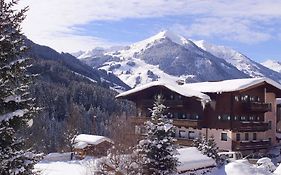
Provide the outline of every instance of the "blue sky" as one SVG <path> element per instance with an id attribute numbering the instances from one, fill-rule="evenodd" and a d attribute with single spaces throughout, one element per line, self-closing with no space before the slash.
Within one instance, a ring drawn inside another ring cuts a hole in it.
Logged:
<path id="1" fill-rule="evenodd" d="M 22 6 L 29 4 L 30 8 L 23 26 L 23 30 L 28 37 L 37 43 L 47 45 L 59 51 L 72 52 L 91 49 L 97 47 L 108 47 L 116 45 L 127 45 L 137 41 L 145 39 L 163 30 L 169 30 L 190 39 L 199 40 L 205 40 L 211 43 L 231 47 L 241 52 L 256 61 L 261 62 L 268 58 L 281 60 L 281 0 L 238 0 L 234 1 L 224 0 L 144 0 L 76 0 L 22 0 Z"/>

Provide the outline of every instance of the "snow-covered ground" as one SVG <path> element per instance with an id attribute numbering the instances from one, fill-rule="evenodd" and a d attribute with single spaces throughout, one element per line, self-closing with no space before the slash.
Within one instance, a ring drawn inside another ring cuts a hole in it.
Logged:
<path id="1" fill-rule="evenodd" d="M 93 174 L 94 170 L 89 167 L 91 167 L 89 164 L 89 160 L 75 160 L 71 161 L 65 161 L 45 162 L 41 162 L 36 165 L 35 168 L 40 171 L 42 175 L 63 175 L 67 174 L 76 175 L 88 175 Z M 196 174 L 194 175 L 199 175 L 203 172 L 207 170 L 210 170 L 204 175 L 281 175 L 281 168 L 277 169 L 275 174 L 274 172 L 274 174 L 267 171 L 261 168 L 257 168 L 256 166 L 242 162 L 236 161 L 237 162 L 232 162 L 218 169 L 219 168 L 207 169 L 199 170 L 196 172 L 192 172 Z M 181 175 L 189 175 L 189 173 L 185 173 Z"/>
<path id="2" fill-rule="evenodd" d="M 76 175 L 92 175 L 96 170 L 96 165 L 99 159 L 89 158 L 89 157 L 83 160 L 70 160 L 69 154 L 62 154 L 55 153 L 49 155 L 42 161 L 35 165 L 35 170 L 40 172 L 41 175 L 63 175 L 67 174 Z M 211 168 L 201 169 L 191 173 L 194 175 L 200 175 L 204 173 L 204 175 L 281 175 L 281 166 L 276 169 L 274 173 L 268 171 L 262 166 L 253 165 L 247 162 L 247 160 L 238 160 L 230 163 L 220 168 L 215 168 L 217 167 Z M 182 162 L 180 168 L 188 167 L 192 166 L 193 168 L 196 164 L 192 163 L 193 157 L 195 162 L 202 160 L 200 163 L 200 167 L 208 167 L 214 163 L 214 162 L 204 155 L 200 156 L 196 155 L 201 153 L 196 150 L 191 149 L 189 150 L 179 150 L 179 158 Z M 187 172 L 181 175 L 191 175 Z M 205 159 L 206 166 L 203 164 Z"/>
<path id="3" fill-rule="evenodd" d="M 87 169 L 83 163 L 82 161 L 57 161 L 53 162 L 41 162 L 37 164 L 36 163 L 35 170 L 40 172 L 40 174 L 45 175 L 68 175 L 66 174 L 73 175 L 86 175 L 87 173 Z"/>

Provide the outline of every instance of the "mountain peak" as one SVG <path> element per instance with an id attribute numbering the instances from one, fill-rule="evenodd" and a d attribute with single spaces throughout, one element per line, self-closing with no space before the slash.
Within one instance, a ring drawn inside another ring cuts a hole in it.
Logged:
<path id="1" fill-rule="evenodd" d="M 173 42 L 180 45 L 185 45 L 191 42 L 189 41 L 184 37 L 173 32 L 169 30 L 166 30 L 162 31 L 155 35 L 149 38 L 156 40 L 162 39 L 163 38 L 167 38 L 171 40 Z"/>
<path id="2" fill-rule="evenodd" d="M 182 36 L 179 35 L 172 32 L 173 31 L 166 30 L 164 30 L 146 39 L 135 43 L 131 45 L 125 49 L 120 50 L 119 54 L 118 55 L 122 58 L 120 59 L 125 59 L 134 57 L 135 54 L 138 54 L 151 47 L 156 44 L 161 42 L 163 40 L 167 39 L 171 41 L 172 42 L 185 47 L 190 46 L 195 46 L 195 44 L 190 41 Z M 115 52 L 110 52 L 106 54 L 109 55 L 113 55 L 117 56 Z"/>

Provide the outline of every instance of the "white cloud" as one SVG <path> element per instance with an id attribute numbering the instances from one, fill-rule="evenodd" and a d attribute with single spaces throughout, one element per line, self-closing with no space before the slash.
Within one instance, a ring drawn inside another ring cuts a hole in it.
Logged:
<path id="1" fill-rule="evenodd" d="M 272 36 L 264 30 L 265 31 L 260 31 L 254 28 L 251 28 L 253 25 L 251 21 L 247 20 L 228 18 L 204 18 L 197 20 L 192 24 L 189 26 L 187 26 L 179 24 L 176 24 L 170 28 L 173 30 L 183 34 L 189 37 L 196 36 L 213 37 L 217 37 L 222 38 L 226 40 L 232 40 L 250 44 L 259 42 L 266 41 L 272 38 Z"/>
<path id="2" fill-rule="evenodd" d="M 45 45 L 49 46 L 49 47 L 53 48 L 59 52 L 68 52 L 70 53 L 81 50 L 90 50 L 96 47 L 101 47 L 105 48 L 116 45 L 124 45 L 128 43 L 119 43 L 109 42 L 100 38 L 95 37 L 91 36 L 84 36 L 69 34 L 58 34 L 60 33 L 53 35 L 46 35 L 43 37 L 35 38 Z"/>
<path id="3" fill-rule="evenodd" d="M 48 44 L 54 42 L 55 48 L 59 50 L 64 50 L 68 45 L 76 50 L 83 49 L 86 42 L 94 46 L 97 44 L 106 45 L 110 42 L 102 39 L 90 36 L 78 36 L 74 26 L 86 24 L 93 21 L 114 20 L 120 20 L 128 18 L 143 18 L 160 17 L 170 15 L 179 15 L 192 16 L 199 19 L 189 26 L 188 30 L 190 34 L 195 34 L 201 32 L 206 35 L 215 36 L 222 34 L 224 38 L 237 40 L 243 42 L 253 42 L 253 38 L 257 41 L 263 41 L 270 38 L 269 34 L 255 29 L 251 26 L 255 24 L 251 21 L 263 22 L 274 19 L 280 20 L 281 16 L 281 1 L 277 0 L 258 0 L 254 1 L 250 0 L 239 0 L 235 1 L 223 0 L 203 0 L 201 1 L 195 0 L 108 0 L 24 0 L 20 1 L 23 5 L 29 5 L 30 7 L 27 18 L 24 23 L 23 28 L 26 35 L 36 42 L 44 44 Z M 61 42 L 62 38 L 69 42 Z M 240 23 L 241 19 L 248 22 Z M 223 17 L 225 21 L 219 22 Z M 214 20 L 212 25 L 209 20 Z M 228 34 L 236 34 L 229 37 Z"/>

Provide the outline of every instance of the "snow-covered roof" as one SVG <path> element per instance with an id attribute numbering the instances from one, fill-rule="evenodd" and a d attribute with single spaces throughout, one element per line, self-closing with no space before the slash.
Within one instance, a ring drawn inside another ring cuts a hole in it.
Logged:
<path id="1" fill-rule="evenodd" d="M 256 85 L 264 82 L 269 84 L 281 90 L 281 85 L 278 83 L 268 78 L 262 77 L 260 78 L 251 78 L 237 79 L 227 80 L 215 82 L 208 82 L 192 83 L 186 84 L 184 87 L 195 90 L 197 90 L 203 93 L 213 93 L 230 92 L 242 90 Z"/>
<path id="2" fill-rule="evenodd" d="M 77 148 L 82 149 L 89 145 L 97 145 L 105 141 L 112 143 L 114 142 L 110 139 L 106 137 L 97 135 L 96 135 L 81 134 L 77 136 L 74 140 L 74 148 Z"/>
<path id="3" fill-rule="evenodd" d="M 202 154 L 196 147 L 187 147 L 189 148 L 184 148 L 178 149 L 179 155 L 177 155 L 180 165 L 177 166 L 178 172 L 182 172 L 192 170 L 214 166 L 216 165 L 215 160 L 207 156 Z"/>
<path id="4" fill-rule="evenodd" d="M 122 93 L 116 96 L 116 98 L 122 97 L 126 97 L 127 96 L 138 92 L 152 87 L 161 86 L 165 87 L 170 90 L 179 94 L 186 97 L 196 97 L 200 99 L 202 100 L 200 101 L 210 101 L 210 97 L 207 95 L 195 90 L 192 90 L 184 85 L 179 85 L 175 82 L 173 85 L 169 83 L 165 82 L 156 81 L 143 85 Z"/>

